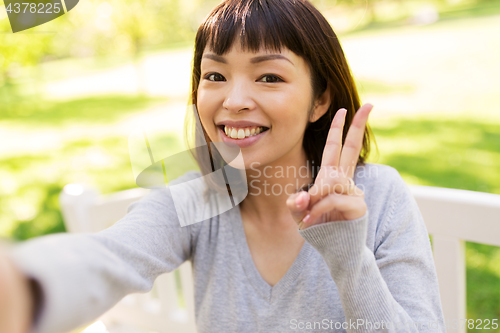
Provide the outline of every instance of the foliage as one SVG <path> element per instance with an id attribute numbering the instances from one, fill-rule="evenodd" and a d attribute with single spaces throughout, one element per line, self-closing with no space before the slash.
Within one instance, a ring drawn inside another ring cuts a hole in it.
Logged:
<path id="1" fill-rule="evenodd" d="M 23 69 L 36 66 L 44 61 L 69 57 L 82 57 L 112 55 L 137 59 L 145 48 L 166 45 L 170 43 L 194 39 L 194 28 L 199 23 L 194 20 L 201 18 L 194 13 L 199 9 L 192 1 L 190 7 L 182 6 L 180 0 L 154 0 L 150 1 L 138 0 L 128 0 L 124 1 L 108 0 L 81 1 L 74 9 L 63 16 L 40 26 L 35 27 L 24 32 L 12 34 L 10 26 L 2 0 L 0 0 L 0 89 L 4 88 L 11 95 L 17 92 L 14 85 L 19 81 Z M 40 77 L 35 74 L 34 78 L 39 81 Z"/>
<path id="2" fill-rule="evenodd" d="M 22 67 L 34 66 L 38 64 L 48 55 L 52 53 L 52 45 L 55 39 L 57 31 L 62 31 L 67 29 L 67 20 L 57 19 L 43 26 L 30 29 L 29 32 L 24 32 L 13 34 L 8 20 L 3 1 L 0 0 L 0 88 L 4 85 L 12 85 L 20 73 Z"/>

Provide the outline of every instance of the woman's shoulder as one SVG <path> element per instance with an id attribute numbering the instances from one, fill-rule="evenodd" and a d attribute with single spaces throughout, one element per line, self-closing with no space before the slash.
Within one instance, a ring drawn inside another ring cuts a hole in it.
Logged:
<path id="1" fill-rule="evenodd" d="M 385 205 L 389 204 L 395 200 L 405 200 L 407 201 L 412 199 L 411 193 L 407 185 L 400 174 L 397 169 L 388 165 L 370 163 L 366 163 L 363 165 L 358 165 L 356 169 L 354 179 L 356 186 L 360 188 L 365 194 L 365 199 L 368 205 L 375 206 Z"/>
<path id="2" fill-rule="evenodd" d="M 422 219 L 419 212 L 418 206 L 409 187 L 403 179 L 398 170 L 390 166 L 379 164 L 367 163 L 363 166 L 359 166 L 356 170 L 355 184 L 364 192 L 364 196 L 370 216 L 370 223 L 369 228 L 372 234 L 379 233 L 379 240 L 384 233 L 390 230 L 402 230 L 409 227 L 409 224 L 419 225 L 424 229 Z"/>
<path id="3" fill-rule="evenodd" d="M 381 190 L 391 188 L 391 187 L 404 185 L 405 183 L 403 179 L 397 169 L 388 165 L 371 163 L 365 163 L 362 165 L 358 165 L 356 168 L 355 173 L 353 178 L 356 184 L 363 185 L 364 187 Z"/>

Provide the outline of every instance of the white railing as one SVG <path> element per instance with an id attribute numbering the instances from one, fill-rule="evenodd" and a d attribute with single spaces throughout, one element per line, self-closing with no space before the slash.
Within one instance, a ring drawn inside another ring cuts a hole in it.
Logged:
<path id="1" fill-rule="evenodd" d="M 466 319 L 466 280 L 465 257 L 465 241 L 487 244 L 496 246 L 500 246 L 500 195 L 471 191 L 424 186 L 409 186 L 422 214 L 429 233 L 432 237 L 433 253 L 437 272 L 441 298 L 445 320 L 449 323 L 448 332 L 466 332 L 466 327 L 454 329 L 452 323 L 456 318 L 461 325 L 460 319 Z"/>
<path id="2" fill-rule="evenodd" d="M 500 195 L 469 191 L 425 186 L 409 186 L 421 211 L 429 233 L 432 237 L 433 251 L 439 283 L 440 293 L 445 319 L 450 323 L 447 332 L 466 332 L 465 328 L 453 329 L 452 319 L 466 319 L 465 241 L 481 243 L 500 246 Z M 101 318 L 108 325 L 127 323 L 137 328 L 153 330 L 163 333 L 176 332 L 195 333 L 193 283 L 190 262 L 185 262 L 177 271 L 160 276 L 156 281 L 152 291 L 146 294 L 137 294 L 129 295 Z M 61 207 L 68 232 L 95 232 L 105 229 L 125 215 L 128 205 L 144 196 L 149 190 L 139 189 L 127 190 L 103 197 L 95 191 L 79 185 L 71 184 L 65 187 L 60 197 Z M 179 307 L 177 290 L 181 288 L 186 307 Z M 180 274 L 181 287 L 176 285 L 175 274 Z"/>

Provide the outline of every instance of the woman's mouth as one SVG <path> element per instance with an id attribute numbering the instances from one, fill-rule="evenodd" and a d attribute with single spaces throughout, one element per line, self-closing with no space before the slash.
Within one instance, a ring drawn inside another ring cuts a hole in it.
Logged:
<path id="1" fill-rule="evenodd" d="M 261 126 L 241 127 L 240 128 L 236 127 L 231 127 L 224 125 L 220 126 L 223 130 L 227 137 L 234 139 L 244 139 L 244 138 L 257 135 L 269 129 L 269 128 Z"/>
<path id="2" fill-rule="evenodd" d="M 236 144 L 242 148 L 247 147 L 253 144 L 261 138 L 269 129 L 268 127 L 259 126 L 239 127 L 233 127 L 222 125 L 218 126 L 223 142 L 228 142 Z"/>

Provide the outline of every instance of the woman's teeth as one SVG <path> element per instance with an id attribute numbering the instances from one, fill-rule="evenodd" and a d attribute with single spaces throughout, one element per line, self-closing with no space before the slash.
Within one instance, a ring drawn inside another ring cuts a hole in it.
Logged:
<path id="1" fill-rule="evenodd" d="M 233 128 L 226 126 L 224 126 L 224 131 L 226 135 L 227 136 L 234 139 L 243 139 L 243 138 L 256 135 L 264 131 L 264 127 L 255 127 L 237 128 Z"/>

